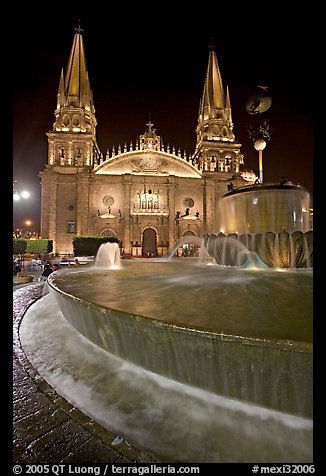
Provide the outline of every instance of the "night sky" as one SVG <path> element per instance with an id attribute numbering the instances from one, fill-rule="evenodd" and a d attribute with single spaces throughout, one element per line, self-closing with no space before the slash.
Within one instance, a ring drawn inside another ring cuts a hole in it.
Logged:
<path id="1" fill-rule="evenodd" d="M 97 140 L 103 154 L 114 145 L 135 143 L 137 136 L 145 131 L 149 116 L 165 145 L 169 144 L 190 154 L 195 150 L 199 102 L 202 95 L 211 37 L 214 41 L 224 87 L 229 86 L 235 136 L 241 144 L 246 166 L 258 173 L 258 155 L 248 134 L 248 127 L 256 119 L 245 111 L 245 105 L 251 95 L 257 93 L 257 85 L 269 86 L 272 102 L 271 108 L 263 116 L 269 120 L 272 134 L 263 155 L 264 182 L 278 182 L 283 175 L 304 186 L 313 194 L 312 133 L 312 93 L 311 58 L 308 53 L 307 38 L 302 33 L 303 19 L 295 19 L 292 15 L 273 13 L 254 15 L 248 11 L 244 15 L 229 8 L 223 13 L 218 9 L 207 12 L 208 4 L 201 9 L 185 14 L 191 8 L 187 2 L 184 10 L 172 11 L 164 4 L 136 4 L 133 10 L 126 6 L 110 14 L 99 9 L 90 13 L 82 8 L 73 14 L 66 14 L 65 8 L 59 8 L 60 13 L 19 12 L 13 16 L 12 54 L 13 114 L 13 179 L 18 181 L 19 186 L 30 190 L 32 198 L 14 204 L 14 227 L 21 226 L 27 218 L 33 221 L 33 229 L 38 230 L 40 210 L 40 180 L 37 176 L 47 162 L 47 132 L 52 129 L 61 68 L 66 69 L 76 27 L 81 22 L 91 87 L 93 91 L 97 122 Z M 274 20 L 268 23 L 263 20 L 270 17 Z"/>

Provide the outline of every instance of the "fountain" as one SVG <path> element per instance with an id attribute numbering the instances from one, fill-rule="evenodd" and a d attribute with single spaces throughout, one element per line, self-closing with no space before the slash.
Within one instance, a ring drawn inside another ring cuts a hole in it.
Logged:
<path id="1" fill-rule="evenodd" d="M 201 266 L 194 260 L 177 258 L 171 261 L 125 261 L 119 270 L 63 270 L 52 274 L 49 282 L 51 291 L 27 310 L 20 328 L 20 337 L 24 350 L 32 364 L 57 392 L 90 417 L 118 436 L 111 444 L 117 447 L 124 440 L 153 455 L 162 462 L 197 463 L 308 463 L 313 461 L 312 444 L 312 376 L 311 271 L 284 271 L 225 268 L 215 265 Z"/>
<path id="2" fill-rule="evenodd" d="M 223 395 L 303 416 L 311 416 L 311 388 L 304 386 L 304 391 L 299 390 L 303 382 L 308 382 L 311 376 L 308 364 L 310 357 L 309 351 L 312 340 L 311 313 L 312 272 L 294 272 L 282 273 L 267 269 L 230 269 L 217 266 L 202 266 L 192 260 L 188 263 L 181 259 L 169 261 L 141 262 L 127 262 L 115 273 L 111 268 L 97 273 L 93 270 L 69 271 L 69 279 L 65 273 L 53 274 L 48 282 L 66 319 L 80 332 L 98 346 L 115 355 L 155 373 Z M 300 366 L 300 371 L 292 373 L 290 367 Z M 279 373 L 281 364 L 284 372 L 283 378 Z"/>
<path id="3" fill-rule="evenodd" d="M 101 244 L 96 255 L 95 262 L 95 266 L 101 268 L 110 268 L 115 269 L 120 268 L 121 264 L 120 249 L 118 243 L 114 242 L 109 242 Z"/>
<path id="4" fill-rule="evenodd" d="M 224 240 L 226 255 L 245 256 L 238 266 L 221 266 L 205 255 L 203 242 L 198 258 L 141 259 L 119 261 L 117 244 L 100 246 L 94 265 L 52 273 L 47 282 L 49 293 L 31 307 L 21 326 L 21 340 L 28 357 L 55 389 L 92 418 L 140 448 L 159 456 L 161 461 L 178 462 L 312 462 L 312 268 L 279 270 L 257 265 L 260 261 L 242 242 L 230 237 Z M 42 333 L 44 333 L 44 356 L 40 355 Z M 40 308 L 44 299 L 52 301 Z"/>
<path id="5" fill-rule="evenodd" d="M 239 266 L 225 267 L 208 260 L 183 258 L 125 261 L 117 267 L 113 264 L 114 248 L 106 245 L 99 250 L 99 260 L 103 264 L 90 269 L 62 271 L 51 275 L 48 281 L 51 296 L 55 298 L 64 317 L 76 330 L 109 358 L 115 358 L 134 367 L 132 382 L 141 369 L 146 375 L 146 381 L 137 392 L 144 392 L 143 396 L 136 395 L 125 379 L 119 383 L 120 395 L 128 394 L 128 412 L 136 408 L 140 400 L 149 398 L 145 389 L 157 385 L 164 402 L 171 399 L 172 409 L 165 410 L 166 403 L 159 402 L 157 411 L 178 414 L 180 410 L 179 403 L 174 404 L 171 389 L 178 393 L 175 401 L 186 404 L 188 392 L 196 394 L 195 400 L 202 401 L 201 411 L 203 415 L 191 424 L 210 435 L 203 447 L 205 455 L 199 453 L 190 442 L 181 457 L 175 449 L 176 442 L 171 443 L 171 435 L 176 429 L 171 419 L 165 416 L 167 427 L 160 426 L 161 436 L 159 444 L 149 430 L 138 430 L 135 435 L 128 425 L 104 421 L 112 429 L 142 448 L 158 453 L 163 460 L 193 462 L 191 458 L 196 457 L 196 462 L 251 461 L 310 461 L 312 457 L 312 269 L 279 270 L 257 265 L 260 261 L 244 244 L 229 237 L 224 243 L 238 255 L 246 257 Z M 97 416 L 95 407 L 86 406 L 77 399 L 77 403 L 90 415 L 103 423 L 103 417 Z M 226 433 L 232 442 L 233 461 L 221 442 Z M 183 425 L 189 425 L 194 416 L 187 413 Z M 102 394 L 110 393 L 111 380 L 108 389 L 101 387 Z M 146 419 L 137 421 L 140 428 L 144 428 Z"/>
<path id="6" fill-rule="evenodd" d="M 217 211 L 220 233 L 205 236 L 205 246 L 209 254 L 215 259 L 218 264 L 236 266 L 246 265 L 246 250 L 255 254 L 263 265 L 275 268 L 312 268 L 313 252 L 313 233 L 309 226 L 310 195 L 305 188 L 287 181 L 279 184 L 260 184 L 242 187 L 225 193 L 218 203 Z M 235 242 L 239 242 L 237 247 Z"/>

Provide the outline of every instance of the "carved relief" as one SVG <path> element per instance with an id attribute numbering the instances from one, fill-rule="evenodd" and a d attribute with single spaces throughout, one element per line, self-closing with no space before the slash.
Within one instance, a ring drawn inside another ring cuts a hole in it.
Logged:
<path id="1" fill-rule="evenodd" d="M 114 204 L 114 198 L 112 196 L 108 195 L 107 195 L 103 197 L 103 201 L 102 199 L 104 205 L 109 208 L 110 207 Z"/>
<path id="2" fill-rule="evenodd" d="M 131 169 L 133 173 L 144 173 L 148 172 L 161 173 L 165 173 L 168 167 L 167 161 L 163 160 L 158 160 L 157 158 L 151 157 L 147 157 L 145 158 L 141 158 L 135 159 L 130 162 L 131 164 Z"/>

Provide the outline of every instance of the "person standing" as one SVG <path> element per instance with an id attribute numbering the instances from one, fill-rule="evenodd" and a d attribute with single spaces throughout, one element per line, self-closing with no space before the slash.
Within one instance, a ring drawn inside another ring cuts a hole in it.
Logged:
<path id="1" fill-rule="evenodd" d="M 47 263 L 44 267 L 44 269 L 41 275 L 40 280 L 42 281 L 46 281 L 49 275 L 53 272 L 53 268 L 51 267 L 49 263 Z"/>

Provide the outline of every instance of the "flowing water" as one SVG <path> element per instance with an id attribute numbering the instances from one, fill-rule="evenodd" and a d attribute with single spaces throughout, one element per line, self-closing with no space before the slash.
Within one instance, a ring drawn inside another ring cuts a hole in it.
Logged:
<path id="1" fill-rule="evenodd" d="M 53 295 L 48 294 L 31 306 L 27 311 L 21 325 L 20 334 L 22 345 L 29 359 L 42 376 L 63 396 L 89 416 L 109 430 L 120 436 L 113 441 L 118 442 L 122 439 L 156 455 L 165 462 L 203 463 L 236 462 L 257 463 L 307 463 L 312 462 L 312 420 L 272 410 L 235 399 L 228 398 L 163 377 L 117 357 L 93 344 L 70 325 L 57 307 Z"/>
<path id="2" fill-rule="evenodd" d="M 47 283 L 49 292 L 29 308 L 21 324 L 20 335 L 22 345 L 29 359 L 39 372 L 59 393 L 90 417 L 119 436 L 116 441 L 125 440 L 165 462 L 199 463 L 204 462 L 312 462 L 312 269 L 257 269 L 257 261 L 244 245 L 237 243 L 235 247 L 252 260 L 250 267 L 225 267 L 217 265 L 202 248 L 197 259 L 187 258 L 121 261 L 118 246 L 102 245 L 94 265 L 76 270 L 62 270 L 52 274 Z"/>
<path id="3" fill-rule="evenodd" d="M 70 270 L 56 275 L 54 283 L 67 293 L 107 308 L 123 311 L 130 314 L 144 316 L 166 322 L 247 337 L 261 337 L 275 339 L 289 339 L 306 342 L 312 342 L 312 270 L 241 269 L 234 267 L 223 267 L 215 265 L 201 265 L 199 259 L 177 258 L 173 260 L 141 261 L 124 261 L 118 270 L 89 268 L 76 272 Z"/>

